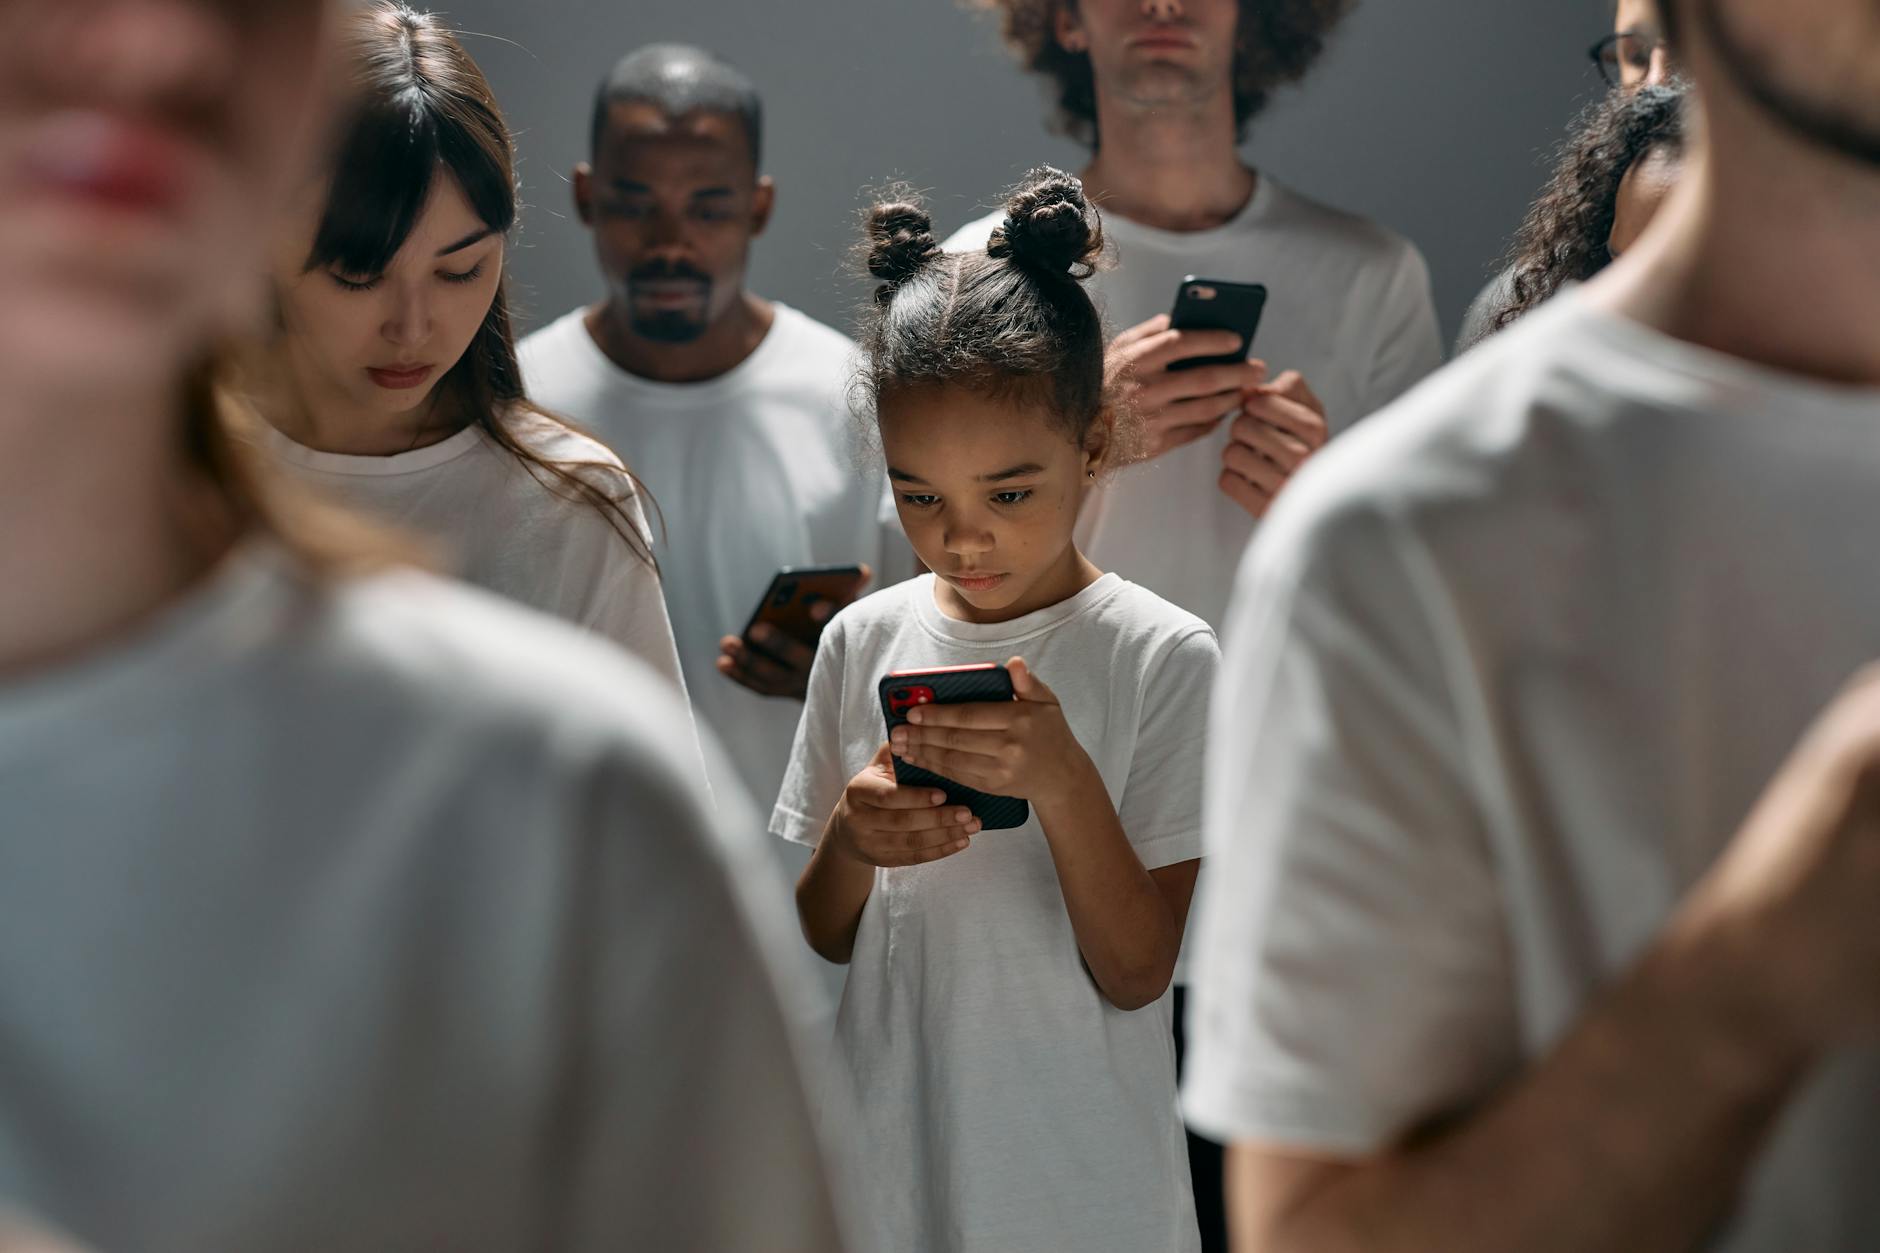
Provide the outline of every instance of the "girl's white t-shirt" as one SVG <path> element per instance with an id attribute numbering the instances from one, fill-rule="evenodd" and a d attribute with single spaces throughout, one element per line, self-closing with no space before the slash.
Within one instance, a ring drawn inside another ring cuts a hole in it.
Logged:
<path id="1" fill-rule="evenodd" d="M 684 691 L 684 683 L 658 574 L 596 509 L 547 484 L 475 425 L 428 447 L 390 456 L 343 455 L 306 448 L 263 422 L 255 424 L 263 445 L 276 462 L 323 495 L 406 530 L 437 549 L 447 571 L 471 583 L 591 631 L 627 649 Z M 617 457 L 602 445 L 561 424 L 524 412 L 509 420 L 509 433 L 539 455 L 558 462 L 591 463 L 599 468 L 585 471 L 622 497 L 623 512 L 644 540 L 650 535 L 644 511 Z"/>
<path id="2" fill-rule="evenodd" d="M 1185 1140 L 1177 1109 L 1169 995 L 1131 1013 L 1107 1003 L 1084 968 L 1045 835 L 1035 816 L 1022 828 L 982 833 L 966 852 L 924 866 L 880 870 L 861 919 L 837 1024 L 839 1071 L 852 1085 L 860 1189 L 878 1248 L 936 1253 L 1142 1253 L 1198 1249 Z M 1110 574 L 1060 604 L 1002 624 L 970 624 L 941 613 L 930 574 L 875 594 L 837 615 L 823 638 L 772 832 L 803 844 L 816 844 L 845 786 L 886 741 L 876 683 L 890 671 L 1024 659 L 1059 698 L 1071 728 L 1096 765 L 1137 854 L 1150 870 L 1199 857 L 1202 754 L 1208 695 L 1219 657 L 1211 627 L 1144 589 Z"/>
<path id="3" fill-rule="evenodd" d="M 274 548 L 254 546 L 124 644 L 0 688 L 0 1196 L 96 1247 L 160 1253 L 334 1249 L 699 1249 L 815 1253 L 842 1247 L 785 1004 L 800 982 L 783 910 L 763 889 L 759 842 L 711 816 L 674 728 L 686 718 L 679 696 L 642 664 L 591 636 L 473 588 L 409 571 L 317 585 Z"/>

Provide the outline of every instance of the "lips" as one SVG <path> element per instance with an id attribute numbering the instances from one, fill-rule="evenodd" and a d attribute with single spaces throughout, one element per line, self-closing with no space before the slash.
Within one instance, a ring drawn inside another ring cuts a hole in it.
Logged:
<path id="1" fill-rule="evenodd" d="M 22 170 L 30 182 L 55 194 L 86 202 L 101 208 L 156 215 L 175 214 L 192 188 L 205 176 L 212 159 L 207 149 L 170 127 L 96 111 L 76 110 L 53 115 L 37 127 L 23 155 Z"/>
<path id="2" fill-rule="evenodd" d="M 964 573 L 957 573 L 947 576 L 949 581 L 962 590 L 970 592 L 986 592 L 995 589 L 1008 577 L 1004 574 Z"/>
<path id="3" fill-rule="evenodd" d="M 436 368 L 429 365 L 378 367 L 368 368 L 367 373 L 379 386 L 391 390 L 406 390 L 420 386 L 430 378 Z"/>

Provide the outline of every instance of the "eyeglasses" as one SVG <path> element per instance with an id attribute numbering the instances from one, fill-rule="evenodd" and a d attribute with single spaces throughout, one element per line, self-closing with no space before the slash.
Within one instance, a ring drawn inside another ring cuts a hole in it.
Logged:
<path id="1" fill-rule="evenodd" d="M 1664 45 L 1663 39 L 1655 33 L 1636 29 L 1609 34 L 1593 45 L 1588 53 L 1609 88 L 1629 88 L 1637 86 L 1649 76 L 1654 56 Z"/>

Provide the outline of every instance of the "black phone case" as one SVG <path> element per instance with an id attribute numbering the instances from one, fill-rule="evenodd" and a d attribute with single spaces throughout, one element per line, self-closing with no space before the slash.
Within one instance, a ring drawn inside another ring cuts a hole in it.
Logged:
<path id="1" fill-rule="evenodd" d="M 1227 330 L 1243 335 L 1242 347 L 1237 353 L 1187 358 L 1170 363 L 1167 368 L 1172 371 L 1198 368 L 1211 365 L 1234 364 L 1245 360 L 1251 350 L 1266 302 L 1267 292 L 1263 285 L 1206 279 L 1191 275 L 1183 278 L 1171 316 L 1171 328 L 1183 330 Z M 1190 288 L 1215 288 L 1214 298 L 1205 301 L 1192 298 Z"/>
<path id="2" fill-rule="evenodd" d="M 776 573 L 751 615 L 740 637 L 748 641 L 752 629 L 774 611 L 785 610 L 807 612 L 810 605 L 821 599 L 830 599 L 819 590 L 806 597 L 801 593 L 801 585 L 840 584 L 848 594 L 841 606 L 852 603 L 860 586 L 860 567 L 852 566 L 786 567 Z M 784 633 L 813 648 L 819 641 L 821 629 L 811 629 L 806 622 L 799 624 L 778 624 Z"/>
<path id="3" fill-rule="evenodd" d="M 883 677 L 878 686 L 879 701 L 889 730 L 906 722 L 905 716 L 892 713 L 891 689 L 917 683 L 934 689 L 935 704 L 989 703 L 1012 700 L 1014 695 L 1008 673 L 1003 668 Z M 1027 800 L 984 793 L 895 758 L 893 763 L 896 780 L 901 786 L 938 788 L 946 794 L 948 804 L 969 807 L 985 830 L 1011 829 L 1024 825 L 1031 816 Z"/>

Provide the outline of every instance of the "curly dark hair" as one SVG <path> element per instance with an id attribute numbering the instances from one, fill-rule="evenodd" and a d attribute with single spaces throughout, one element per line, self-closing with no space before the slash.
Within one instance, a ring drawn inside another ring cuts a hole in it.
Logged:
<path id="1" fill-rule="evenodd" d="M 1643 87 L 1631 92 L 1613 91 L 1583 110 L 1561 151 L 1553 175 L 1521 226 L 1510 253 L 1511 294 L 1489 325 L 1499 331 L 1557 293 L 1566 283 L 1590 278 L 1613 262 L 1609 241 L 1615 220 L 1620 185 L 1635 162 L 1658 149 L 1681 155 L 1684 143 L 1683 111 L 1689 88 L 1681 82 Z"/>
<path id="2" fill-rule="evenodd" d="M 1247 123 L 1264 109 L 1275 89 L 1299 80 L 1323 52 L 1329 34 L 1354 6 L 1357 0 L 1239 0 L 1237 49 L 1234 66 L 1233 91 L 1237 134 L 1244 135 Z M 1043 76 L 1055 86 L 1058 130 L 1094 148 L 1099 142 L 1093 69 L 1088 54 L 1070 52 L 1059 44 L 1055 31 L 1056 16 L 1066 5 L 1074 8 L 1077 0 L 965 0 L 973 8 L 996 10 L 1001 15 L 1004 40 L 1028 69 Z"/>

